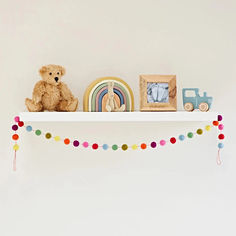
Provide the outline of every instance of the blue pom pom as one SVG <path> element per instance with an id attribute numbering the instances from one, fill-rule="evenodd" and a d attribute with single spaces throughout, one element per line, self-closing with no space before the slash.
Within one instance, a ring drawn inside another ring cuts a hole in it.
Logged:
<path id="1" fill-rule="evenodd" d="M 218 146 L 219 149 L 221 149 L 225 146 L 224 145 L 223 143 L 219 143 Z"/>
<path id="2" fill-rule="evenodd" d="M 108 148 L 108 145 L 107 144 L 103 144 L 102 148 L 105 150 L 109 149 Z"/>
<path id="3" fill-rule="evenodd" d="M 31 126 L 27 126 L 26 129 L 29 133 L 30 132 L 32 131 L 32 127 Z"/>
<path id="4" fill-rule="evenodd" d="M 186 138 L 185 137 L 184 135 L 180 135 L 179 138 L 180 141 L 182 141 Z"/>

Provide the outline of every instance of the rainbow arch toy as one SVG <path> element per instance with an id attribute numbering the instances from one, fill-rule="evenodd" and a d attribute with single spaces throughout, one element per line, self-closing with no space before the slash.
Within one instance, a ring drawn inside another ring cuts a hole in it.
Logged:
<path id="1" fill-rule="evenodd" d="M 83 106 L 83 110 L 86 112 L 105 112 L 107 111 L 105 107 L 108 96 L 107 94 L 108 92 L 107 86 L 109 81 L 114 81 L 114 88 L 113 90 L 115 95 L 114 97 L 119 106 L 120 106 L 125 103 L 125 110 L 126 112 L 130 112 L 134 110 L 134 98 L 132 90 L 126 82 L 119 78 L 113 77 L 104 77 L 96 80 L 92 82 L 86 90 L 84 96 Z"/>

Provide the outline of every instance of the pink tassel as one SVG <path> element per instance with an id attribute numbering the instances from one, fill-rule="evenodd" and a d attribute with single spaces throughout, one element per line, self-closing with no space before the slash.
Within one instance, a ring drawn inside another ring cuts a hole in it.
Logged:
<path id="1" fill-rule="evenodd" d="M 14 154 L 13 167 L 13 171 L 16 171 L 16 150 Z"/>
<path id="2" fill-rule="evenodd" d="M 218 153 L 216 161 L 218 165 L 221 165 L 222 163 L 220 156 L 220 149 L 218 149 Z"/>

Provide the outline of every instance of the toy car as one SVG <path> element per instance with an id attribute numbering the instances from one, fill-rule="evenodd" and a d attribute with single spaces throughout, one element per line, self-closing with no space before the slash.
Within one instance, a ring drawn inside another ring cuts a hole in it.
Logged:
<path id="1" fill-rule="evenodd" d="M 207 93 L 205 92 L 204 91 L 202 98 L 199 94 L 199 89 L 197 88 L 184 88 L 183 90 L 182 88 L 183 101 L 183 105 L 185 110 L 191 112 L 189 111 L 193 111 L 195 109 L 199 109 L 200 111 L 205 112 L 209 110 L 211 106 L 213 99 L 212 97 L 207 97 Z M 192 93 L 194 93 L 195 96 L 186 96 L 186 92 L 189 91 Z"/>

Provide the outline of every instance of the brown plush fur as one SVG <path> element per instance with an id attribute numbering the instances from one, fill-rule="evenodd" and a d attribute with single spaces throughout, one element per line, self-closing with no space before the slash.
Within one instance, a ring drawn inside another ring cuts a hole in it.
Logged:
<path id="1" fill-rule="evenodd" d="M 26 97 L 25 103 L 27 107 L 30 112 L 38 112 L 46 110 L 51 111 L 64 111 L 73 112 L 77 110 L 78 104 L 78 99 L 73 97 L 73 95 L 65 83 L 61 82 L 61 77 L 65 74 L 65 70 L 62 66 L 56 65 L 48 65 L 43 67 L 39 70 L 40 76 L 41 74 L 42 80 L 37 82 L 34 88 L 32 96 L 32 100 Z"/>

